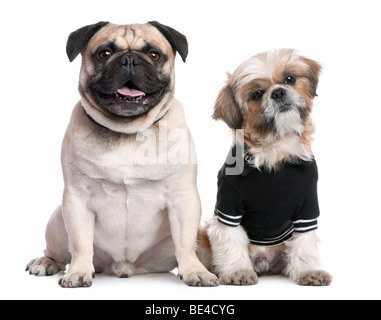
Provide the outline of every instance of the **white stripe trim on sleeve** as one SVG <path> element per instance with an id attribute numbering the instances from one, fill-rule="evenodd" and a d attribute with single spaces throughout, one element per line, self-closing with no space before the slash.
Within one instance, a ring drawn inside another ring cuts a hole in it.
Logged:
<path id="1" fill-rule="evenodd" d="M 240 216 L 234 216 L 228 215 L 222 212 L 216 208 L 216 210 L 218 213 L 218 214 L 230 219 L 237 220 L 241 220 L 243 216 L 242 215 Z"/>
<path id="2" fill-rule="evenodd" d="M 293 221 L 294 224 L 303 223 L 310 223 L 318 220 L 318 218 L 314 218 L 316 219 L 307 220 L 303 220 L 303 219 L 295 221 Z"/>
<path id="3" fill-rule="evenodd" d="M 217 217 L 218 221 L 219 221 L 224 224 L 231 226 L 239 226 L 240 224 L 240 222 L 232 222 L 224 219 L 219 216 Z"/>
<path id="4" fill-rule="evenodd" d="M 310 230 L 315 229 L 317 228 L 317 224 L 307 227 L 305 227 L 295 228 L 296 233 L 297 232 L 306 231 Z"/>

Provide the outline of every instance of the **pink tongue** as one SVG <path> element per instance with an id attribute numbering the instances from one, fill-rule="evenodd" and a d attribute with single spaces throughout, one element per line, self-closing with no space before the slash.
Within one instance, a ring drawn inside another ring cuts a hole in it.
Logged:
<path id="1" fill-rule="evenodd" d="M 128 97 L 132 97 L 132 98 L 140 96 L 145 96 L 145 93 L 139 90 L 126 87 L 122 87 L 118 89 L 117 92 L 118 93 L 124 96 Z"/>

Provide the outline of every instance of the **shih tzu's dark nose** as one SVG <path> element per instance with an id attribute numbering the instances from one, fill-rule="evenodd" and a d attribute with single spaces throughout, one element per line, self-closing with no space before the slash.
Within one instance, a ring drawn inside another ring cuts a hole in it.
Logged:
<path id="1" fill-rule="evenodd" d="M 273 100 L 280 101 L 286 96 L 286 90 L 282 88 L 277 88 L 279 89 L 274 90 L 271 95 L 271 97 Z"/>

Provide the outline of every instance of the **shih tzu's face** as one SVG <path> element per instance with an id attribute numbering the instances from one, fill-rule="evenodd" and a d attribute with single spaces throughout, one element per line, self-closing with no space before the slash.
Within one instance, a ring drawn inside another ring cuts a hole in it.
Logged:
<path id="1" fill-rule="evenodd" d="M 314 130 L 310 115 L 312 108 L 312 103 L 315 96 L 321 67 L 317 62 L 298 55 L 295 50 L 287 49 L 282 49 L 256 55 L 240 65 L 229 78 L 226 84 L 219 93 L 214 110 L 213 119 L 222 120 L 233 130 L 244 129 L 244 136 L 245 142 L 250 148 L 251 153 L 256 157 L 257 165 L 266 164 L 270 167 L 275 167 L 278 162 L 293 158 L 301 158 L 307 160 L 313 156 L 310 150 L 311 136 Z"/>
<path id="2" fill-rule="evenodd" d="M 285 135 L 295 133 L 302 135 L 308 122 L 313 100 L 316 95 L 316 90 L 321 67 L 317 62 L 298 55 L 293 49 L 283 49 L 259 54 L 242 63 L 229 78 L 227 83 L 218 96 L 216 103 L 213 118 L 224 120 L 231 129 L 245 129 L 245 135 L 253 141 L 271 137 L 279 138 Z"/>

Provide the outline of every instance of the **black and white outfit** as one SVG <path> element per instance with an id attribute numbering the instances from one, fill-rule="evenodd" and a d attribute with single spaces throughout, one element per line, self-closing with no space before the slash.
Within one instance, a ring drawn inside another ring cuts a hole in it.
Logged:
<path id="1" fill-rule="evenodd" d="M 247 233 L 251 244 L 262 246 L 274 246 L 282 243 L 292 238 L 294 232 L 306 232 L 317 229 L 317 219 L 319 215 L 319 209 L 317 191 L 318 172 L 315 160 L 309 161 L 300 160 L 295 163 L 285 163 L 279 168 L 270 172 L 266 170 L 261 171 L 250 165 L 250 158 L 246 155 L 242 174 L 236 175 L 226 175 L 226 169 L 230 166 L 225 163 L 218 175 L 218 191 L 215 212 L 219 222 L 232 227 L 243 226 Z M 235 153 L 234 147 L 231 152 Z"/>

